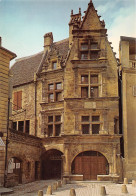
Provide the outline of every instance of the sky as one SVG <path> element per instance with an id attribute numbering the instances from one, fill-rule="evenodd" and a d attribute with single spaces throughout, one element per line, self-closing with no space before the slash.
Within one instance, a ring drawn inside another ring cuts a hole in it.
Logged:
<path id="1" fill-rule="evenodd" d="M 44 34 L 49 32 L 53 32 L 54 42 L 67 38 L 69 35 L 69 28 L 68 24 L 70 20 L 71 9 L 73 8 L 74 14 L 78 13 L 79 7 L 81 8 L 82 16 L 83 16 L 86 9 L 90 0 L 0 0 L 0 35 L 2 38 L 2 46 L 17 54 L 17 59 L 35 54 L 43 50 L 43 38 Z M 98 15 L 101 15 L 101 20 L 104 20 L 106 24 L 106 28 L 108 29 L 108 39 L 112 44 L 114 52 L 116 52 L 118 58 L 118 51 L 120 36 L 136 37 L 136 0 L 93 0 L 94 6 L 98 11 Z M 13 59 L 10 64 L 13 65 L 14 61 Z"/>

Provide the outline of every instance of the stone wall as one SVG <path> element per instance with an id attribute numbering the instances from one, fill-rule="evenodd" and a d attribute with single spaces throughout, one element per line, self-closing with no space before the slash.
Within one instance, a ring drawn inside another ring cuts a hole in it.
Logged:
<path id="1" fill-rule="evenodd" d="M 17 132 L 19 131 L 10 130 L 9 133 L 8 155 L 8 165 L 11 158 L 16 158 L 20 161 L 21 165 L 21 170 L 19 173 L 19 174 L 14 173 L 14 171 L 10 173 L 8 173 L 6 185 L 7 187 L 12 186 L 14 186 L 19 183 L 18 179 L 17 177 L 12 179 L 10 176 L 16 175 L 16 176 L 20 175 L 21 181 L 21 183 L 26 183 L 31 182 L 35 180 L 37 180 L 41 178 L 41 170 L 40 172 L 41 164 L 41 159 L 40 159 L 42 148 L 41 142 L 40 138 L 34 137 L 36 136 L 31 136 L 23 133 Z M 36 172 L 35 169 L 36 161 L 39 165 L 39 166 L 37 169 L 37 173 L 34 172 Z"/>
<path id="2" fill-rule="evenodd" d="M 8 105 L 8 91 L 9 73 L 9 66 L 10 60 L 16 57 L 17 56 L 13 53 L 9 51 L 1 46 L 1 36 L 0 38 L 0 136 L 4 143 L 5 144 L 6 144 L 7 130 L 7 123 Z M 3 146 L 0 146 L 1 150 L 0 148 L 0 186 L 3 185 L 4 181 L 5 162 L 5 150 Z"/>
<path id="3" fill-rule="evenodd" d="M 136 59 L 135 57 L 136 53 L 135 48 L 136 38 L 125 37 L 121 37 L 120 44 L 120 56 L 121 70 L 120 74 L 122 77 L 121 89 L 122 103 L 122 125 L 124 140 L 124 162 L 123 160 L 124 166 L 124 177 L 127 177 L 129 181 L 136 179 L 136 155 L 135 157 L 136 151 L 136 144 L 135 140 L 136 136 L 136 123 L 135 119 L 136 113 L 136 95 L 135 91 L 136 87 L 136 67 L 133 65 L 136 64 Z"/>

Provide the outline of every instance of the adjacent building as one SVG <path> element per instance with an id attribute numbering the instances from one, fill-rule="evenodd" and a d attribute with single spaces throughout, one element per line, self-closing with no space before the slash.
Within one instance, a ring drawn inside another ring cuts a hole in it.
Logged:
<path id="1" fill-rule="evenodd" d="M 2 46 L 2 40 L 0 36 L 0 186 L 3 186 L 4 182 L 5 161 L 6 149 L 7 127 L 8 128 L 7 122 L 8 112 L 8 92 L 9 74 L 9 65 L 10 61 L 16 57 L 16 56 L 17 55 L 3 47 Z"/>
<path id="2" fill-rule="evenodd" d="M 129 180 L 136 179 L 136 155 L 135 157 L 136 151 L 136 100 L 136 38 L 128 37 L 121 36 L 120 41 L 119 51 L 120 53 L 120 81 L 121 87 L 120 92 L 121 92 L 120 96 L 122 100 L 122 125 L 124 144 L 124 176 L 128 178 Z"/>

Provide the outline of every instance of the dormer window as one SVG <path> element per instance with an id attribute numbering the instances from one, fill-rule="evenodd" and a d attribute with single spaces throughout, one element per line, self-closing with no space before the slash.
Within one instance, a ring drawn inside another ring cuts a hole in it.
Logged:
<path id="1" fill-rule="evenodd" d="M 91 42 L 91 40 L 88 40 L 88 42 L 81 43 L 80 46 L 80 56 L 81 60 L 95 60 L 99 58 L 99 51 L 100 51 L 98 47 L 98 43 L 96 42 Z"/>
<path id="2" fill-rule="evenodd" d="M 57 69 L 57 61 L 54 61 L 52 64 L 52 68 L 53 70 Z"/>
<path id="3" fill-rule="evenodd" d="M 91 49 L 98 49 L 98 43 L 91 43 L 90 48 Z"/>

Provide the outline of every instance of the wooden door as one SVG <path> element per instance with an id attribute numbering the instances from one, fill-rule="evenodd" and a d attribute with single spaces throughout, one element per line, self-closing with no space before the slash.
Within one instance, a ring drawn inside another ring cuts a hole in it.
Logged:
<path id="1" fill-rule="evenodd" d="M 82 173 L 83 171 L 84 180 L 96 180 L 97 178 L 98 167 L 97 162 L 97 157 L 95 156 L 83 156 L 82 161 L 83 169 Z"/>
<path id="2" fill-rule="evenodd" d="M 84 180 L 97 180 L 97 175 L 105 175 L 106 173 L 106 164 L 107 162 L 104 156 L 78 156 L 80 157 L 76 157 L 75 162 L 75 174 L 82 174 L 84 178 Z"/>
<path id="3" fill-rule="evenodd" d="M 78 156 L 80 157 L 76 157 L 75 162 L 75 171 L 73 171 L 77 174 L 82 174 L 82 169 L 83 171 L 82 164 L 82 157 Z"/>
<path id="4" fill-rule="evenodd" d="M 97 163 L 98 169 L 98 174 L 101 175 L 106 175 L 106 168 L 107 162 L 104 156 L 99 156 L 98 159 Z"/>
<path id="5" fill-rule="evenodd" d="M 90 157 L 85 156 L 83 157 L 82 158 L 82 166 L 83 170 L 82 171 L 84 180 L 89 179 L 90 179 L 91 175 L 91 171 L 90 162 Z"/>

